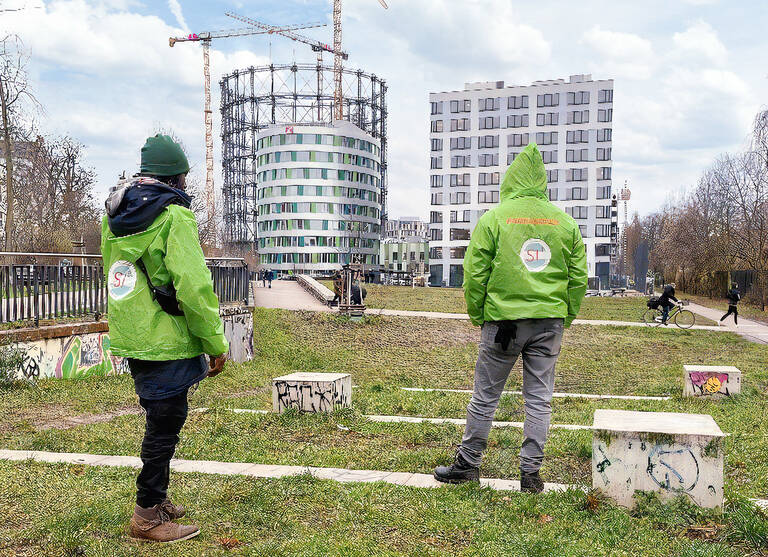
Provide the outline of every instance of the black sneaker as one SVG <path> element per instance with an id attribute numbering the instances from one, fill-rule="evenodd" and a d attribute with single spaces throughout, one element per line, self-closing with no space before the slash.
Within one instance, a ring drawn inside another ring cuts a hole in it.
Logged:
<path id="1" fill-rule="evenodd" d="M 541 479 L 538 471 L 531 473 L 526 473 L 521 470 L 520 482 L 521 492 L 532 493 L 541 493 L 544 488 L 544 483 Z"/>
<path id="2" fill-rule="evenodd" d="M 479 482 L 479 467 L 472 466 L 464 460 L 460 454 L 457 454 L 456 458 L 453 464 L 449 466 L 440 466 L 435 469 L 433 475 L 436 480 L 447 483 L 458 484 L 472 481 Z"/>

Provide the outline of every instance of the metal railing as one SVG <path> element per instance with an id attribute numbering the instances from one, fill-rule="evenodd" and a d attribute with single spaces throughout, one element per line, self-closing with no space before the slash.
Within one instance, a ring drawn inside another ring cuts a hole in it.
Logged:
<path id="1" fill-rule="evenodd" d="M 105 277 L 100 255 L 86 254 L 65 254 L 0 252 L 0 260 L 9 262 L 0 265 L 0 323 L 31 321 L 37 326 L 40 320 L 50 320 L 93 315 L 97 319 L 107 312 L 107 294 Z M 249 267 L 243 258 L 206 258 L 213 282 L 214 290 L 222 304 L 249 303 Z"/>

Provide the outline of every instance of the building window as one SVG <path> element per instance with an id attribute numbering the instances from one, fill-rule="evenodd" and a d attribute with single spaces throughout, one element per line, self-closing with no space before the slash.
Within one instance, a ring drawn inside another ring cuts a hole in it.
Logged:
<path id="1" fill-rule="evenodd" d="M 612 129 L 610 128 L 597 129 L 597 142 L 607 142 L 612 140 Z"/>
<path id="2" fill-rule="evenodd" d="M 597 169 L 597 180 L 611 180 L 612 167 L 601 167 Z"/>
<path id="3" fill-rule="evenodd" d="M 587 168 L 576 168 L 574 169 L 566 169 L 566 181 L 587 181 Z"/>
<path id="4" fill-rule="evenodd" d="M 580 91 L 576 92 L 567 92 L 567 104 L 572 105 L 589 104 L 590 100 L 590 96 L 589 91 Z"/>
<path id="5" fill-rule="evenodd" d="M 508 97 L 508 109 L 516 109 L 527 108 L 529 107 L 528 100 L 528 95 L 522 96 L 512 96 Z"/>
<path id="6" fill-rule="evenodd" d="M 578 162 L 589 161 L 588 153 L 588 149 L 570 149 L 566 151 L 566 162 Z"/>
<path id="7" fill-rule="evenodd" d="M 467 247 L 463 246 L 456 247 L 450 248 L 450 259 L 463 259 L 465 256 Z"/>
<path id="8" fill-rule="evenodd" d="M 574 187 L 566 190 L 566 200 L 588 200 L 588 191 L 586 187 Z"/>
<path id="9" fill-rule="evenodd" d="M 547 113 L 537 113 L 537 126 L 541 126 L 558 125 L 559 119 L 559 113 L 555 112 L 551 112 Z"/>
<path id="10" fill-rule="evenodd" d="M 443 238 L 443 232 L 441 228 L 434 228 L 430 229 L 430 240 L 433 241 L 441 241 Z"/>
<path id="11" fill-rule="evenodd" d="M 596 218 L 610 218 L 610 206 L 605 206 L 600 205 L 596 206 Z"/>
<path id="12" fill-rule="evenodd" d="M 611 244 L 595 244 L 595 257 L 601 257 L 610 256 L 610 252 Z"/>
<path id="13" fill-rule="evenodd" d="M 470 240 L 470 232 L 468 229 L 458 228 L 450 228 L 450 240 Z"/>
<path id="14" fill-rule="evenodd" d="M 556 188 L 550 188 L 546 191 L 548 192 L 548 197 L 550 201 L 556 201 L 558 198 L 558 189 Z"/>
<path id="15" fill-rule="evenodd" d="M 567 114 L 567 124 L 581 124 L 589 122 L 589 110 L 584 110 L 582 111 L 569 111 Z"/>
<path id="16" fill-rule="evenodd" d="M 507 165 L 511 164 L 519 153 L 515 152 L 509 152 L 507 158 Z"/>
<path id="17" fill-rule="evenodd" d="M 478 185 L 498 185 L 500 178 L 500 173 L 498 172 L 488 173 L 484 173 L 480 172 L 478 178 Z"/>
<path id="18" fill-rule="evenodd" d="M 536 135 L 536 144 L 543 145 L 558 144 L 558 132 L 537 132 Z"/>
<path id="19" fill-rule="evenodd" d="M 491 148 L 495 148 L 499 147 L 499 135 L 487 135 L 478 137 L 478 149 Z"/>
<path id="20" fill-rule="evenodd" d="M 470 210 L 466 210 L 462 211 L 450 211 L 450 223 L 465 222 L 470 222 Z"/>
<path id="21" fill-rule="evenodd" d="M 553 151 L 543 151 L 541 152 L 544 164 L 557 163 L 557 153 L 559 153 L 555 150 Z"/>
<path id="22" fill-rule="evenodd" d="M 459 192 L 454 192 L 450 193 L 450 204 L 455 205 L 462 204 L 466 204 L 470 202 L 470 192 Z"/>
<path id="23" fill-rule="evenodd" d="M 442 156 L 438 156 L 440 157 L 431 157 L 431 164 L 430 168 L 433 169 L 441 169 L 442 167 Z"/>
<path id="24" fill-rule="evenodd" d="M 599 109 L 598 112 L 598 122 L 611 122 L 612 120 L 612 108 L 610 109 Z"/>
<path id="25" fill-rule="evenodd" d="M 602 89 L 604 90 L 599 90 L 598 95 L 598 103 L 613 103 L 613 89 Z"/>
<path id="26" fill-rule="evenodd" d="M 431 205 L 443 205 L 443 193 L 434 193 L 432 194 L 431 195 Z"/>
<path id="27" fill-rule="evenodd" d="M 436 211 L 431 211 L 430 214 L 430 223 L 442 223 L 443 221 L 443 216 L 442 212 Z"/>
<path id="28" fill-rule="evenodd" d="M 463 136 L 459 137 L 454 137 L 450 139 L 450 150 L 462 150 L 471 148 L 472 141 L 472 137 L 466 137 Z"/>
<path id="29" fill-rule="evenodd" d="M 456 168 L 471 167 L 471 155 L 456 155 L 451 157 L 451 168 Z"/>
<path id="30" fill-rule="evenodd" d="M 450 186 L 471 186 L 470 178 L 470 174 L 467 173 L 463 174 L 450 174 Z"/>
<path id="31" fill-rule="evenodd" d="M 498 153 L 488 153 L 484 154 L 479 154 L 479 166 L 481 167 L 498 166 L 499 162 L 499 157 Z"/>
<path id="32" fill-rule="evenodd" d="M 601 161 L 606 161 L 611 160 L 611 153 L 612 149 L 610 148 L 599 148 L 598 147 L 597 152 L 596 160 Z"/>
<path id="33" fill-rule="evenodd" d="M 492 191 L 478 191 L 478 203 L 499 203 L 499 191 L 494 190 Z"/>
<path id="34" fill-rule="evenodd" d="M 500 127 L 500 117 L 496 116 L 497 117 L 490 116 L 488 117 L 481 117 L 479 120 L 479 129 L 495 129 Z"/>
<path id="35" fill-rule="evenodd" d="M 529 133 L 523 134 L 512 134 L 508 135 L 508 142 L 507 140 L 508 147 L 515 146 L 526 146 L 529 141 Z"/>
<path id="36" fill-rule="evenodd" d="M 609 199 L 611 196 L 611 186 L 609 185 L 607 186 L 598 186 L 597 189 L 597 194 L 596 198 L 599 199 Z"/>
<path id="37" fill-rule="evenodd" d="M 510 128 L 527 127 L 529 124 L 529 114 L 521 114 L 519 115 L 509 115 L 507 118 L 507 127 Z"/>
<path id="38" fill-rule="evenodd" d="M 441 101 L 437 102 L 431 102 L 431 114 L 433 115 L 438 114 L 442 114 L 443 112 L 443 103 L 444 102 Z"/>
<path id="39" fill-rule="evenodd" d="M 450 109 L 451 113 L 467 112 L 471 112 L 471 100 L 451 100 L 450 103 Z"/>
<path id="40" fill-rule="evenodd" d="M 442 259 L 442 254 L 443 250 L 442 247 L 434 247 L 429 249 L 429 258 L 432 259 Z"/>
<path id="41" fill-rule="evenodd" d="M 431 132 L 436 133 L 444 132 L 443 131 L 443 121 L 441 120 L 435 120 L 431 121 Z"/>
<path id="42" fill-rule="evenodd" d="M 451 119 L 451 131 L 467 131 L 471 129 L 470 122 L 470 118 L 463 118 L 459 119 Z"/>
<path id="43" fill-rule="evenodd" d="M 479 99 L 479 111 L 485 111 L 500 110 L 500 98 L 486 98 L 484 99 Z"/>
<path id="44" fill-rule="evenodd" d="M 588 219 L 588 207 L 584 206 L 572 206 L 566 208 L 566 213 L 575 219 Z"/>
<path id="45" fill-rule="evenodd" d="M 559 178 L 559 171 L 560 170 L 557 169 L 553 170 L 547 170 L 547 182 L 549 183 L 558 182 Z"/>
<path id="46" fill-rule="evenodd" d="M 595 224 L 595 237 L 610 237 L 610 225 L 606 224 Z"/>
<path id="47" fill-rule="evenodd" d="M 441 175 L 431 175 L 430 178 L 430 183 L 431 187 L 442 187 L 443 183 L 443 176 Z"/>
<path id="48" fill-rule="evenodd" d="M 443 148 L 443 140 L 441 139 L 431 139 L 431 151 L 441 151 Z"/>
<path id="49" fill-rule="evenodd" d="M 537 95 L 537 107 L 559 106 L 559 93 L 554 94 L 549 94 Z"/>
<path id="50" fill-rule="evenodd" d="M 566 139 L 566 143 L 570 144 L 581 143 L 589 143 L 589 130 L 572 130 L 567 132 Z"/>

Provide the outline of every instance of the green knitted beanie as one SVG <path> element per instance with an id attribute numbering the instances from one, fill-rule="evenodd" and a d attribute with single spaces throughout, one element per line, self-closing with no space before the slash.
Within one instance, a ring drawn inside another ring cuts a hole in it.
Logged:
<path id="1" fill-rule="evenodd" d="M 156 136 L 148 138 L 141 150 L 141 163 L 140 172 L 144 174 L 158 176 L 170 176 L 187 173 L 190 167 L 187 159 L 179 144 L 174 141 L 171 137 L 167 135 L 157 134 Z"/>

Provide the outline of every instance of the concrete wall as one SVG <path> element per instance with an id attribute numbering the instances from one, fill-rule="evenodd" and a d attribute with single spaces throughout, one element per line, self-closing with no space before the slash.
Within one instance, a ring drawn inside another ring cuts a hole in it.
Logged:
<path id="1" fill-rule="evenodd" d="M 23 355 L 16 373 L 17 377 L 34 380 L 44 378 L 73 379 L 92 376 L 109 376 L 129 371 L 126 359 L 112 354 L 107 321 L 95 322 L 5 331 L 0 332 L 0 344 L 8 344 L 18 349 Z M 237 307 L 224 307 L 221 312 L 227 338 L 230 343 L 230 358 L 240 364 L 253 358 L 253 320 L 251 308 Z"/>

